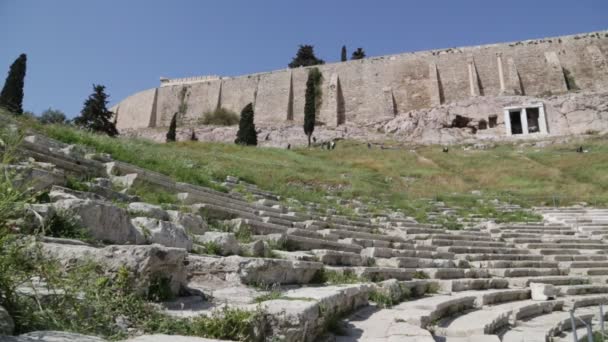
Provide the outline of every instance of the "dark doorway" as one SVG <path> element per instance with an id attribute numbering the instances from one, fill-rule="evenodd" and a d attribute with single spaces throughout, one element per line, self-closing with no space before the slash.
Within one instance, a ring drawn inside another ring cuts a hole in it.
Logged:
<path id="1" fill-rule="evenodd" d="M 495 115 L 491 115 L 493 116 L 489 116 L 489 127 L 492 128 L 496 127 L 497 125 L 497 116 Z"/>
<path id="2" fill-rule="evenodd" d="M 526 108 L 528 127 L 529 133 L 536 133 L 540 132 L 539 121 L 539 108 L 535 107 L 531 108 Z"/>
<path id="3" fill-rule="evenodd" d="M 511 125 L 511 134 L 515 135 L 516 134 L 522 134 L 523 132 L 521 118 L 521 111 L 517 110 L 519 111 L 513 111 L 509 112 L 510 121 Z"/>

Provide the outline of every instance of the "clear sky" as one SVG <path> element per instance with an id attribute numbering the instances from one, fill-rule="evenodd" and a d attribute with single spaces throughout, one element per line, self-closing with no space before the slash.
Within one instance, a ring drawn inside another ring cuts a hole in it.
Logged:
<path id="1" fill-rule="evenodd" d="M 341 46 L 346 45 L 350 54 L 355 47 L 363 47 L 369 57 L 411 51 L 528 39 L 608 29 L 608 0 L 430 0 L 420 1 L 398 0 L 241 0 L 0 0 L 0 85 L 4 80 L 9 66 L 20 53 L 25 52 L 28 56 L 24 109 L 38 113 L 49 107 L 60 109 L 70 117 L 77 115 L 85 99 L 91 92 L 93 83 L 106 85 L 112 104 L 138 91 L 158 86 L 160 76 L 181 77 L 212 74 L 230 76 L 285 68 L 295 53 L 299 44 L 313 44 L 318 57 L 330 62 L 339 60 Z"/>

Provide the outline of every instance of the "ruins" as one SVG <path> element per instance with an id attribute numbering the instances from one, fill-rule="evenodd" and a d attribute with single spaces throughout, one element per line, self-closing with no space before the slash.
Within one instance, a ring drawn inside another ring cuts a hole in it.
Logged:
<path id="1" fill-rule="evenodd" d="M 418 123 L 433 109 L 440 110 L 442 117 L 436 120 L 447 127 L 456 114 L 467 118 L 475 125 L 472 137 L 478 132 L 494 138 L 578 134 L 590 129 L 601 131 L 608 129 L 605 107 L 573 113 L 577 121 L 594 121 L 594 128 L 583 125 L 573 128 L 561 104 L 569 101 L 575 103 L 564 107 L 577 107 L 577 96 L 604 96 L 608 88 L 608 30 L 574 35 L 516 42 L 418 52 L 376 57 L 317 66 L 323 75 L 321 102 L 317 117 L 318 125 L 325 129 L 339 131 L 345 126 L 357 128 L 373 125 L 391 125 L 394 121 L 407 122 L 431 133 L 441 129 Z M 178 113 L 180 126 L 196 125 L 204 113 L 221 107 L 237 113 L 248 103 L 254 103 L 256 127 L 302 125 L 304 114 L 304 94 L 308 68 L 302 67 L 234 77 L 207 76 L 170 79 L 162 78 L 160 87 L 141 91 L 122 100 L 113 107 L 118 129 L 124 132 L 135 132 L 148 137 L 155 128 L 166 127 L 174 113 Z M 411 132 L 398 132 L 404 137 L 414 139 Z M 432 138 L 429 142 L 447 142 Z"/>

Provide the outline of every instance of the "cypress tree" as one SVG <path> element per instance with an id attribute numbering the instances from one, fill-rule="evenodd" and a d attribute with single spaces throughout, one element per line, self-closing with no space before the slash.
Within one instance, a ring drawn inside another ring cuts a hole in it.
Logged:
<path id="1" fill-rule="evenodd" d="M 74 124 L 89 130 L 96 132 L 104 133 L 110 136 L 115 136 L 119 134 L 112 119 L 114 113 L 107 109 L 108 99 L 109 96 L 105 93 L 105 86 L 93 84 L 93 93 L 85 100 L 83 108 L 79 116 L 74 119 Z"/>
<path id="2" fill-rule="evenodd" d="M 343 45 L 341 52 L 341 61 L 343 62 L 347 61 L 347 53 L 346 46 Z"/>
<path id="3" fill-rule="evenodd" d="M 170 123 L 169 129 L 166 135 L 166 142 L 175 142 L 176 140 L 177 117 L 178 113 L 174 113 Z"/>
<path id="4" fill-rule="evenodd" d="M 242 111 L 239 123 L 239 127 L 235 141 L 236 144 L 247 145 L 257 145 L 257 133 L 255 128 L 254 119 L 254 112 L 252 103 L 250 103 L 244 107 Z"/>
<path id="5" fill-rule="evenodd" d="M 314 53 L 314 47 L 311 45 L 300 45 L 296 55 L 292 60 L 292 62 L 288 64 L 289 68 L 294 68 L 302 66 L 307 67 L 305 66 L 310 66 L 324 64 L 324 60 L 317 58 Z"/>
<path id="6" fill-rule="evenodd" d="M 304 122 L 304 131 L 307 136 L 308 140 L 308 145 L 310 148 L 311 142 L 311 137 L 314 131 L 316 118 L 316 111 L 317 87 L 319 82 L 321 78 L 321 72 L 316 68 L 314 68 L 309 71 L 306 85 L 304 115 L 305 113 Z"/>
<path id="7" fill-rule="evenodd" d="M 24 94 L 23 87 L 24 89 L 24 80 L 26 73 L 26 66 L 27 58 L 26 54 L 21 54 L 14 62 L 11 66 L 3 88 L 0 94 L 0 107 L 4 107 L 8 110 L 17 114 L 22 114 L 23 110 L 22 106 Z"/>
<path id="8" fill-rule="evenodd" d="M 354 60 L 364 59 L 366 56 L 365 51 L 361 48 L 357 48 L 357 50 L 352 53 L 351 59 Z"/>

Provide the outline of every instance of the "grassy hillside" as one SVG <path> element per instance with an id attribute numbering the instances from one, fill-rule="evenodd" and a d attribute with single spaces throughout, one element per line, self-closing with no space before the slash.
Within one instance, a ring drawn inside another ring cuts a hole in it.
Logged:
<path id="1" fill-rule="evenodd" d="M 440 146 L 394 149 L 368 149 L 367 145 L 352 141 L 340 142 L 334 151 L 302 148 L 289 150 L 270 148 L 250 148 L 230 144 L 191 142 L 160 144 L 134 139 L 115 139 L 85 132 L 66 126 L 44 126 L 27 120 L 27 125 L 63 142 L 87 145 L 110 154 L 115 158 L 172 176 L 180 181 L 209 185 L 211 180 L 222 180 L 228 175 L 233 175 L 271 191 L 304 200 L 323 202 L 323 197 L 329 193 L 348 198 L 381 199 L 400 207 L 415 206 L 419 199 L 438 198 L 450 202 L 462 202 L 470 199 L 471 190 L 481 190 L 485 198 L 497 198 L 527 205 L 553 204 L 554 201 L 565 204 L 583 201 L 596 205 L 608 205 L 608 137 L 593 137 L 582 143 L 589 153 L 575 153 L 581 141 L 542 148 L 532 147 L 523 148 L 510 144 L 503 144 L 488 150 L 466 150 L 461 146 L 451 147 L 449 153 L 443 153 Z"/>

